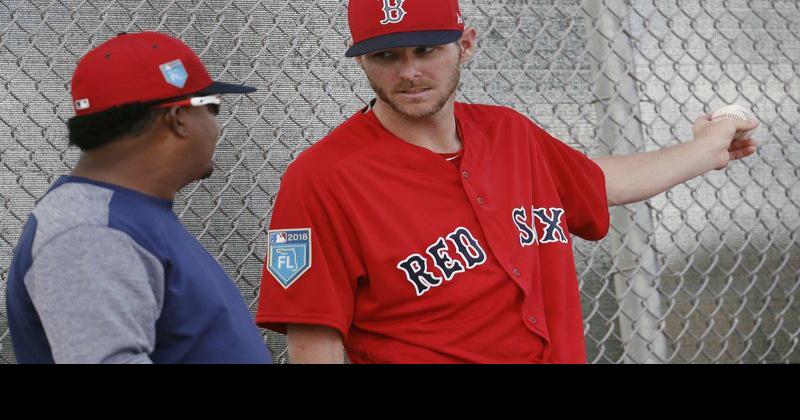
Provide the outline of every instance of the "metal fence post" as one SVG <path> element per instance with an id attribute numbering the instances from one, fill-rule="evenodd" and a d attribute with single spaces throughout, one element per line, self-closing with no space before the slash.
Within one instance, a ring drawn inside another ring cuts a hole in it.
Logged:
<path id="1" fill-rule="evenodd" d="M 667 342 L 662 330 L 663 315 L 658 287 L 659 264 L 650 241 L 654 240 L 652 215 L 646 202 L 611 208 L 611 220 L 612 228 L 609 234 L 614 251 L 614 284 L 620 307 L 619 319 L 621 338 L 625 348 L 625 363 L 661 363 L 667 361 Z M 595 93 L 595 107 L 598 123 L 598 138 L 601 147 L 608 154 L 624 154 L 640 151 L 644 145 L 643 131 L 640 123 L 637 86 L 633 74 L 634 67 L 631 40 L 626 17 L 629 6 L 622 0 L 585 0 L 583 10 L 586 15 L 585 28 L 588 35 L 588 49 L 593 65 L 593 78 Z"/>

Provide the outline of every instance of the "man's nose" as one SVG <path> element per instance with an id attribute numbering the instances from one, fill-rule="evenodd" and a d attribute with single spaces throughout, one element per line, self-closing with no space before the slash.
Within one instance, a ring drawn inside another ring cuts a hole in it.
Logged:
<path id="1" fill-rule="evenodd" d="M 398 75 L 401 79 L 412 81 L 417 78 L 421 75 L 420 66 L 420 61 L 412 54 L 407 53 L 402 55 L 399 61 Z"/>

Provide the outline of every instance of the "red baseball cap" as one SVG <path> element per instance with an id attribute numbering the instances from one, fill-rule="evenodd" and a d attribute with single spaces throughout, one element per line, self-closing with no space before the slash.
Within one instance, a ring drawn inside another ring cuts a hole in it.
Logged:
<path id="1" fill-rule="evenodd" d="M 400 47 L 418 47 L 448 44 L 456 41 L 461 37 L 464 30 L 464 23 L 461 17 L 458 0 L 350 0 L 348 8 L 348 17 L 353 43 L 346 53 L 346 57 L 354 57 L 381 50 Z"/>
<path id="2" fill-rule="evenodd" d="M 165 34 L 154 32 L 143 32 L 132 34 L 120 34 L 88 52 L 79 62 L 72 78 L 71 91 L 76 115 L 81 116 L 100 112 L 120 105 L 166 100 L 199 94 L 206 95 L 229 93 L 253 93 L 256 88 L 213 81 L 197 55 L 183 42 Z"/>

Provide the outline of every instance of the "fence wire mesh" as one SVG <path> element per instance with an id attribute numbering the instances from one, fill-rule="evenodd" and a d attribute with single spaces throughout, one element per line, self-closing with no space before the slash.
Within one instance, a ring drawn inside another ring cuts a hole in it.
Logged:
<path id="1" fill-rule="evenodd" d="M 576 241 L 575 249 L 583 304 L 588 357 L 591 363 L 798 363 L 800 326 L 800 192 L 797 167 L 800 163 L 800 12 L 798 0 L 461 0 L 463 16 L 479 33 L 479 54 L 463 71 L 459 100 L 513 106 L 568 143 L 592 156 L 652 150 L 691 139 L 692 120 L 725 104 L 738 103 L 753 109 L 762 121 L 758 155 L 686 183 L 645 203 L 612 209 L 613 228 L 605 240 L 595 243 Z M 232 277 L 254 312 L 265 247 L 264 235 L 283 171 L 291 160 L 373 97 L 370 88 L 354 61 L 342 57 L 348 41 L 346 2 L 339 0 L 0 0 L 0 343 L 0 362 L 15 363 L 5 312 L 6 273 L 24 221 L 38 199 L 57 176 L 67 173 L 77 160 L 78 151 L 67 147 L 65 121 L 72 115 L 68 81 L 81 54 L 120 32 L 158 30 L 177 36 L 192 46 L 218 79 L 259 86 L 257 94 L 226 99 L 220 119 L 223 128 L 213 178 L 188 186 L 175 202 L 178 215 Z M 267 332 L 264 336 L 277 362 L 286 362 L 285 337 Z"/>

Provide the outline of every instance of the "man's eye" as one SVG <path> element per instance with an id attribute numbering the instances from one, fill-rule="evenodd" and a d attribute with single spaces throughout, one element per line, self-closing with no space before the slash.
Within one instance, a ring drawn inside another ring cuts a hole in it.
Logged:
<path id="1" fill-rule="evenodd" d="M 209 104 L 210 111 L 215 115 L 219 115 L 220 111 L 220 105 L 216 104 Z"/>
<path id="2" fill-rule="evenodd" d="M 374 58 L 382 60 L 386 60 L 392 58 L 393 58 L 394 54 L 390 52 L 379 52 L 375 54 L 374 53 L 373 58 Z"/>
<path id="3" fill-rule="evenodd" d="M 435 49 L 435 47 L 420 47 L 416 49 L 417 53 L 418 54 L 423 55 L 428 54 L 434 51 Z"/>

